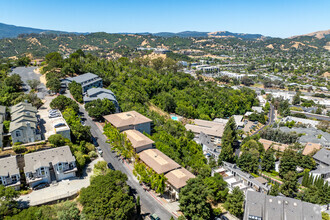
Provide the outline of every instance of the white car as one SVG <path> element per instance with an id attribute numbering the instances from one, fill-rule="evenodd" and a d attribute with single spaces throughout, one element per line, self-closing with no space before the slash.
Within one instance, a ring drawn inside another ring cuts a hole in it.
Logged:
<path id="1" fill-rule="evenodd" d="M 100 147 L 96 147 L 97 151 L 100 155 L 101 157 L 103 154 L 103 152 L 101 148 Z"/>

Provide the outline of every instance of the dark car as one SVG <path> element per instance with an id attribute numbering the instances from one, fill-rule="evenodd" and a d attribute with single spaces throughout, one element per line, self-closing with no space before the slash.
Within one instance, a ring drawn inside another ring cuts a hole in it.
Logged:
<path id="1" fill-rule="evenodd" d="M 230 220 L 225 216 L 223 215 L 219 218 L 222 220 Z"/>
<path id="2" fill-rule="evenodd" d="M 42 189 L 46 187 L 49 187 L 49 184 L 47 183 L 41 183 L 33 187 L 33 190 L 37 190 Z"/>
<path id="3" fill-rule="evenodd" d="M 109 169 L 114 170 L 115 170 L 115 169 L 111 163 L 108 163 L 107 165 Z"/>
<path id="4" fill-rule="evenodd" d="M 99 145 L 95 137 L 92 137 L 92 141 L 95 147 L 98 147 Z"/>

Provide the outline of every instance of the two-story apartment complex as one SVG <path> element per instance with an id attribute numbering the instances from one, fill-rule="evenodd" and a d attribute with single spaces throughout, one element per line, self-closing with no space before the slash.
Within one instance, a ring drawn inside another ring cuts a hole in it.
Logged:
<path id="1" fill-rule="evenodd" d="M 135 111 L 128 111 L 130 112 L 125 112 L 114 114 L 112 114 L 104 116 L 105 120 L 110 123 L 121 132 L 127 130 L 137 130 L 141 132 L 141 133 L 145 132 L 150 135 L 151 129 L 151 124 L 152 120 L 139 113 Z"/>
<path id="2" fill-rule="evenodd" d="M 81 85 L 82 87 L 82 91 L 84 94 L 88 90 L 94 87 L 102 88 L 103 87 L 103 83 L 102 78 L 92 73 L 87 73 L 74 77 L 69 77 L 61 80 L 61 86 L 67 88 L 69 84 L 70 83 L 74 81 Z"/>
<path id="3" fill-rule="evenodd" d="M 136 153 L 138 153 L 144 150 L 149 149 L 153 147 L 154 141 L 144 135 L 140 132 L 136 130 L 126 130 L 124 132 L 131 143 Z"/>
<path id="4" fill-rule="evenodd" d="M 69 146 L 62 146 L 64 147 L 59 147 L 27 154 L 24 157 L 25 163 L 24 172 L 26 177 L 26 181 L 29 186 L 33 187 L 41 183 L 45 182 L 49 183 L 53 181 L 58 181 L 76 176 L 76 172 L 77 170 L 74 156 L 72 154 Z"/>
<path id="5" fill-rule="evenodd" d="M 9 132 L 11 133 L 12 141 L 14 143 L 18 142 L 25 143 L 34 142 L 42 139 L 41 138 L 40 132 L 38 128 L 38 120 L 36 116 L 37 110 L 36 108 L 32 106 L 32 104 L 26 102 L 22 102 L 11 107 L 11 119 L 10 128 Z"/>
<path id="6" fill-rule="evenodd" d="M 13 187 L 17 190 L 19 190 L 20 186 L 20 174 L 16 158 L 16 156 L 12 156 L 8 157 L 2 158 L 0 160 L 0 185 L 8 186 Z"/>

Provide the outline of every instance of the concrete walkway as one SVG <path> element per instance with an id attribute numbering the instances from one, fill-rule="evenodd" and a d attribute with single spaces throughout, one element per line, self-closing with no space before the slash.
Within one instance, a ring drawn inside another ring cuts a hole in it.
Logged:
<path id="1" fill-rule="evenodd" d="M 90 178 L 93 174 L 93 170 L 94 166 L 98 161 L 102 161 L 104 159 L 100 157 L 91 162 L 85 169 L 84 174 L 84 178 L 80 179 L 79 178 L 63 180 L 54 184 L 50 184 L 50 186 L 39 190 L 33 191 L 29 194 L 20 196 L 18 200 L 21 206 L 25 207 L 28 206 L 34 206 L 43 204 L 47 203 L 61 199 L 67 198 L 76 194 L 80 191 L 81 188 L 90 186 Z"/>

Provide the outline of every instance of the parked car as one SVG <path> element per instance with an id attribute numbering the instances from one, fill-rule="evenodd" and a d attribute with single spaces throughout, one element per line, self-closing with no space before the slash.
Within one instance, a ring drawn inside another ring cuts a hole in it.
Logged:
<path id="1" fill-rule="evenodd" d="M 107 165 L 109 169 L 114 170 L 115 170 L 115 169 L 111 163 L 108 163 Z"/>
<path id="2" fill-rule="evenodd" d="M 56 128 L 60 127 L 65 126 L 65 123 L 59 123 L 53 126 Z"/>
<path id="3" fill-rule="evenodd" d="M 49 114 L 48 118 L 49 117 L 50 118 L 54 118 L 62 116 L 61 115 L 57 113 L 55 114 Z"/>
<path id="4" fill-rule="evenodd" d="M 95 137 L 92 137 L 92 142 L 95 147 L 98 147 L 99 145 Z"/>
<path id="5" fill-rule="evenodd" d="M 160 220 L 160 219 L 157 214 L 153 213 L 155 214 L 150 215 L 150 219 L 153 220 Z"/>
<path id="6" fill-rule="evenodd" d="M 97 152 L 100 154 L 101 157 L 103 154 L 103 152 L 101 148 L 100 147 L 96 147 Z"/>
<path id="7" fill-rule="evenodd" d="M 41 183 L 33 187 L 33 190 L 37 190 L 47 187 L 49 187 L 49 184 L 47 183 Z"/>
<path id="8" fill-rule="evenodd" d="M 223 215 L 219 218 L 222 220 L 230 220 L 225 216 Z"/>

